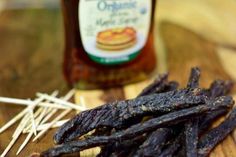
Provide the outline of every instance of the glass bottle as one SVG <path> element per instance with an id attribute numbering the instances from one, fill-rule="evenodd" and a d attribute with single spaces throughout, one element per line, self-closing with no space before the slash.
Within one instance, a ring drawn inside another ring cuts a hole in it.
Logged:
<path id="1" fill-rule="evenodd" d="M 104 88 L 123 85 L 143 80 L 147 78 L 153 72 L 156 67 L 156 59 L 154 45 L 154 34 L 153 32 L 154 16 L 156 0 L 75 0 L 61 0 L 64 20 L 65 33 L 64 72 L 65 77 L 69 85 L 82 89 L 87 89 Z"/>

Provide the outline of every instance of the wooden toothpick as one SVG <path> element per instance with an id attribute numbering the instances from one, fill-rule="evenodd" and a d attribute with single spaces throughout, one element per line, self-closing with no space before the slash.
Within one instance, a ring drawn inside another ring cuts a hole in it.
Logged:
<path id="1" fill-rule="evenodd" d="M 34 102 L 31 100 L 19 99 L 15 98 L 1 97 L 0 98 L 0 102 L 4 103 L 15 104 L 25 106 L 31 106 Z M 70 107 L 59 105 L 54 103 L 44 102 L 40 102 L 38 105 L 38 106 L 45 107 L 55 108 L 62 109 L 67 109 Z M 57 96 L 58 92 L 59 91 L 54 91 L 54 94 L 55 92 Z"/>
<path id="2" fill-rule="evenodd" d="M 37 140 L 43 136 L 52 126 L 65 116 L 73 110 L 71 109 L 69 109 L 64 111 L 56 117 L 53 121 L 49 123 L 47 127 L 38 134 L 33 140 L 33 142 Z M 75 90 L 71 90 L 71 91 L 67 93 L 67 95 L 63 98 L 58 100 L 63 100 L 61 101 L 65 102 L 70 99 L 70 98 L 74 96 L 75 92 Z"/>
<path id="3" fill-rule="evenodd" d="M 81 105 L 86 108 L 86 105 L 85 100 L 83 96 L 81 96 L 79 97 Z"/>
<path id="4" fill-rule="evenodd" d="M 50 111 L 50 108 L 46 108 L 48 107 L 44 108 L 40 107 L 39 110 L 41 111 L 36 111 L 36 112 L 34 116 L 34 117 L 36 121 L 40 121 L 44 118 L 48 111 Z M 28 129 L 29 131 L 32 126 L 32 123 L 29 124 L 29 125 L 24 128 L 23 133 L 25 133 Z M 51 95 L 52 96 L 57 96 L 58 95 L 58 91 L 54 91 Z M 51 101 L 47 101 L 44 103 L 48 103 Z"/>
<path id="5" fill-rule="evenodd" d="M 18 150 L 16 154 L 17 155 L 20 153 L 27 144 L 33 135 L 34 134 L 34 130 L 32 128 L 24 141 Z M 39 119 L 40 120 L 36 121 L 36 127 L 37 125 L 36 130 L 40 122 L 43 118 L 47 110 L 47 108 L 44 108 L 39 117 Z"/>
<path id="6" fill-rule="evenodd" d="M 35 137 L 37 134 L 35 121 L 34 116 L 34 112 L 33 112 L 35 107 L 46 98 L 42 97 L 40 97 L 35 100 L 33 102 L 30 107 L 29 111 L 31 119 L 32 124 L 32 128 L 34 132 Z"/>
<path id="7" fill-rule="evenodd" d="M 58 121 L 52 126 L 49 128 L 51 129 L 60 127 L 64 124 L 70 120 L 68 119 L 64 119 L 66 120 L 62 120 Z M 48 127 L 49 124 L 50 126 L 50 122 L 48 123 L 42 124 L 37 126 L 37 131 L 41 131 Z M 23 133 L 25 134 L 26 133 L 30 133 L 31 130 L 25 130 Z"/>
<path id="8" fill-rule="evenodd" d="M 5 103 L 16 104 L 26 106 L 24 105 L 29 105 L 31 104 L 27 101 L 29 100 L 20 99 L 12 98 L 4 97 L 0 97 L 0 102 Z"/>
<path id="9" fill-rule="evenodd" d="M 22 126 L 21 130 L 18 131 L 16 135 L 17 136 L 14 136 L 12 140 L 3 152 L 0 157 L 5 157 L 6 155 L 15 143 L 18 139 L 21 134 L 23 129 L 25 126 L 27 122 L 28 121 L 24 121 L 22 124 Z"/>
<path id="10" fill-rule="evenodd" d="M 59 110 L 57 109 L 52 109 L 52 111 L 50 111 L 50 113 L 44 118 L 40 124 L 44 124 L 46 122 L 55 114 L 57 114 L 55 113 Z M 63 97 L 61 97 L 62 100 L 67 101 L 71 99 L 74 95 L 75 94 L 75 90 L 73 89 L 71 90 Z"/>
<path id="11" fill-rule="evenodd" d="M 32 128 L 24 141 L 18 150 L 16 154 L 17 155 L 22 151 L 29 141 L 33 135 L 34 134 L 34 130 Z M 41 121 L 44 117 L 46 114 L 48 110 L 48 108 L 42 108 L 42 112 L 41 113 L 35 122 L 36 124 L 36 130 Z M 52 96 L 57 96 L 58 92 L 54 91 L 51 95 Z M 48 103 L 51 101 L 46 101 L 46 103 Z"/>
<path id="12" fill-rule="evenodd" d="M 52 124 L 51 128 L 55 128 L 60 127 L 64 124 L 70 120 L 68 119 L 64 119 L 66 120 L 57 121 L 53 126 Z M 45 124 L 40 125 L 36 128 L 40 131 L 43 130 L 49 126 L 51 124 L 49 123 L 45 123 Z"/>
<path id="13" fill-rule="evenodd" d="M 27 124 L 23 127 L 27 127 L 25 126 L 30 125 L 30 116 L 28 112 L 26 114 L 22 119 L 18 126 L 13 134 L 12 138 L 13 137 L 17 135 L 15 134 L 17 134 L 19 130 L 22 130 L 20 129 L 24 126 L 22 125 L 25 121 L 26 123 Z M 42 112 L 42 108 L 39 108 L 35 113 L 34 117 L 36 118 L 38 116 L 40 116 L 38 115 Z"/>
<path id="14" fill-rule="evenodd" d="M 13 125 L 18 121 L 28 112 L 28 108 L 25 109 L 18 114 L 12 119 L 3 126 L 0 128 L 0 133 L 4 132 L 6 130 Z"/>
<path id="15" fill-rule="evenodd" d="M 36 137 L 32 140 L 34 141 L 42 137 L 50 128 L 54 127 L 58 127 L 62 125 L 68 121 L 68 119 L 66 120 L 58 121 L 61 119 L 69 113 L 73 109 L 84 111 L 86 108 L 85 106 L 79 106 L 75 104 L 68 102 L 67 101 L 75 94 L 75 90 L 70 90 L 64 98 L 60 99 L 59 98 L 55 98 L 55 93 L 51 95 L 43 94 L 39 93 L 38 98 L 33 101 L 31 100 L 15 99 L 3 97 L 0 97 L 0 102 L 10 103 L 29 106 L 27 108 L 23 110 L 18 114 L 11 120 L 5 124 L 1 129 L 0 127 L 0 133 L 4 131 L 21 119 L 20 123 L 19 124 L 12 137 L 11 141 L 3 152 L 0 157 L 5 157 L 5 156 L 19 138 L 23 131 L 29 132 L 25 140 L 18 150 L 16 154 L 18 155 L 24 148 L 30 140 L 35 133 Z M 52 122 L 45 124 L 44 123 L 48 121 L 59 109 L 66 109 L 62 113 L 57 116 Z M 40 106 L 40 108 L 35 112 L 34 113 L 34 109 L 38 106 Z M 37 130 L 41 131 L 37 136 Z M 47 100 L 46 102 L 42 102 L 46 99 Z M 29 127 L 33 127 L 30 129 L 29 131 Z M 84 105 L 83 102 L 82 105 Z M 49 113 L 48 115 L 46 114 Z"/>
<path id="16" fill-rule="evenodd" d="M 73 109 L 82 111 L 86 110 L 86 108 L 81 106 L 82 105 L 77 105 L 63 100 L 58 98 L 52 97 L 46 94 L 38 93 L 37 92 L 37 96 L 38 96 L 51 101 L 62 105 L 67 106 Z"/>
<path id="17" fill-rule="evenodd" d="M 33 140 L 33 142 L 34 142 L 43 136 L 54 124 L 65 116 L 73 110 L 71 109 L 69 109 L 64 111 L 56 117 L 53 121 L 49 123 L 49 125 L 36 136 Z"/>

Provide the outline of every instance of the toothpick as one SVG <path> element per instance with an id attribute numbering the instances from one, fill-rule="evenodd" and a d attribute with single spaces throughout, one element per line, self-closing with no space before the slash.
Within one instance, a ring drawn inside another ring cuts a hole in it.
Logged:
<path id="1" fill-rule="evenodd" d="M 27 118 L 24 120 L 28 120 L 28 122 L 25 127 L 23 131 L 23 134 L 27 128 L 28 129 L 31 130 L 32 126 L 32 124 L 30 120 L 30 118 L 28 115 Z M 37 108 L 39 109 L 35 112 L 34 117 L 36 119 L 38 119 L 40 115 L 44 109 L 45 108 L 39 107 L 41 108 Z"/>
<path id="2" fill-rule="evenodd" d="M 64 97 L 61 97 L 62 100 L 67 101 L 73 97 L 75 93 L 75 90 L 74 89 L 70 90 Z M 51 111 L 50 112 L 42 121 L 41 124 L 43 124 L 49 120 L 58 110 L 56 109 L 54 109 Z"/>
<path id="3" fill-rule="evenodd" d="M 33 142 L 34 142 L 43 136 L 54 124 L 65 116 L 70 112 L 73 110 L 71 109 L 69 109 L 64 111 L 56 117 L 53 121 L 49 123 L 49 125 L 36 136 L 33 140 Z M 62 100 L 62 102 L 65 102 L 71 98 L 75 94 L 75 90 L 70 90 L 72 91 L 69 91 L 65 97 L 61 99 L 57 99 L 59 100 Z"/>
<path id="4" fill-rule="evenodd" d="M 49 109 L 47 112 L 47 116 L 43 118 L 40 124 L 41 125 L 48 121 L 53 115 L 57 113 L 58 109 Z M 28 127 L 24 129 L 23 132 L 24 133 L 29 132 L 31 127 L 31 124 L 30 126 L 26 126 Z"/>
<path id="5" fill-rule="evenodd" d="M 56 98 L 54 99 L 53 96 L 46 95 L 53 99 L 53 103 L 49 103 L 50 99 L 48 99 L 48 102 L 41 102 L 46 98 L 38 96 L 40 97 L 39 98 L 33 101 L 29 100 L 16 99 L 0 97 L 0 102 L 11 103 L 23 105 L 28 105 L 28 107 L 18 114 L 16 116 L 0 129 L 0 133 L 2 132 L 11 126 L 21 118 L 23 119 L 21 121 L 14 133 L 12 141 L 9 144 L 0 157 L 4 157 L 15 143 L 21 134 L 27 124 L 31 120 L 32 129 L 31 130 L 23 143 L 17 152 L 18 155 L 21 152 L 28 142 L 33 135 L 38 129 L 39 123 L 44 121 L 45 122 L 51 117 L 49 116 L 48 115 L 48 119 L 43 119 L 47 112 L 50 112 L 47 110 L 51 110 L 56 112 L 59 109 L 67 109 L 58 116 L 51 122 L 43 126 L 44 130 L 43 130 L 33 139 L 36 140 L 42 136 L 48 129 L 49 128 L 63 125 L 68 120 L 58 121 L 66 115 L 71 111 L 72 111 L 72 107 L 73 105 L 73 109 L 81 110 L 85 110 L 85 108 L 83 108 L 72 103 L 66 102 L 69 99 L 74 95 L 75 91 L 76 90 L 71 90 L 63 99 L 63 100 Z M 36 106 L 42 106 L 34 114 L 33 111 Z M 36 119 L 35 119 L 38 115 L 40 116 Z M 46 108 L 41 108 L 43 107 L 48 107 Z M 55 102 L 57 103 L 59 104 L 55 104 Z M 54 108 L 56 109 L 51 109 Z M 40 111 L 43 110 L 42 112 Z"/>
<path id="6" fill-rule="evenodd" d="M 13 125 L 19 120 L 28 112 L 28 108 L 25 109 L 18 114 L 12 119 L 3 126 L 0 128 L 0 133 L 4 132 L 6 130 Z"/>
<path id="7" fill-rule="evenodd" d="M 57 121 L 53 126 L 52 124 L 51 128 L 56 128 L 60 127 L 65 124 L 65 123 L 69 121 L 69 119 L 64 119 L 66 120 Z M 49 123 L 44 123 L 46 124 L 39 125 L 37 129 L 40 131 L 46 128 L 51 124 Z"/>
<path id="8" fill-rule="evenodd" d="M 33 135 L 34 134 L 32 130 L 27 136 L 25 140 L 21 145 L 16 154 L 17 155 L 22 151 L 29 141 Z"/>
<path id="9" fill-rule="evenodd" d="M 61 127 L 63 125 L 70 120 L 68 119 L 64 119 L 66 120 L 57 121 L 54 125 L 49 128 L 51 129 Z M 46 123 L 44 124 L 38 125 L 37 127 L 37 131 L 41 131 L 45 129 L 47 127 L 49 127 L 47 126 L 51 124 L 50 123 Z M 30 130 L 26 130 L 26 131 L 22 133 L 26 134 L 24 133 L 30 133 Z"/>
<path id="10" fill-rule="evenodd" d="M 34 102 L 31 100 L 20 99 L 12 98 L 4 97 L 0 97 L 0 102 L 5 103 L 14 104 L 24 106 L 29 106 Z M 68 107 L 56 104 L 51 103 L 47 103 L 41 102 L 43 103 L 39 103 L 38 106 L 45 107 L 50 107 L 62 109 L 67 109 Z"/>
<path id="11" fill-rule="evenodd" d="M 80 102 L 81 105 L 86 108 L 86 105 L 84 97 L 80 96 L 79 98 Z M 79 113 L 78 111 L 77 113 Z"/>
<path id="12" fill-rule="evenodd" d="M 67 101 L 73 97 L 76 91 L 77 90 L 73 89 L 69 91 L 65 96 L 61 98 L 62 100 Z"/>
<path id="13" fill-rule="evenodd" d="M 32 125 L 32 129 L 35 136 L 37 135 L 36 126 L 35 120 L 34 117 L 33 109 L 32 109 L 28 112 L 30 113 L 30 117 Z"/>
<path id="14" fill-rule="evenodd" d="M 23 111 L 18 114 L 12 119 L 2 127 L 1 126 L 0 133 L 2 133 L 3 132 L 13 125 L 19 120 L 28 112 L 30 108 L 28 106 L 27 108 L 23 110 Z M 28 100 L 24 100 L 27 102 L 28 104 Z M 30 104 L 32 104 L 31 102 Z"/>
<path id="15" fill-rule="evenodd" d="M 22 151 L 29 141 L 33 135 L 34 134 L 34 130 L 33 129 L 29 131 L 31 132 L 27 135 L 27 136 L 25 140 L 22 144 L 18 150 L 16 154 L 17 155 Z M 41 120 L 43 119 L 46 114 L 48 110 L 48 108 L 43 108 L 41 113 L 37 119 L 36 118 L 35 125 L 36 123 L 36 128 L 37 130 L 39 123 L 40 125 Z M 54 92 L 50 95 L 55 97 L 58 93 L 59 92 Z M 50 102 L 51 101 L 46 101 L 46 103 Z"/>
<path id="16" fill-rule="evenodd" d="M 48 121 L 51 117 L 57 113 L 58 109 L 55 109 L 51 110 L 52 111 L 48 114 L 47 114 L 46 118 L 45 116 L 44 118 L 40 124 L 43 124 Z"/>
<path id="17" fill-rule="evenodd" d="M 27 105 L 31 105 L 30 104 L 28 101 L 29 100 L 20 99 L 12 98 L 4 97 L 0 97 L 0 102 L 5 103 L 16 104 L 21 105 L 25 105 L 23 106 Z"/>
<path id="18" fill-rule="evenodd" d="M 30 116 L 28 114 L 30 113 L 27 112 L 26 114 L 22 119 L 17 128 L 13 134 L 12 138 L 13 137 L 14 137 L 23 126 L 22 127 L 22 123 L 26 122 L 26 125 L 24 127 L 28 124 L 29 121 L 30 123 Z M 35 113 L 34 117 L 36 118 L 38 116 L 40 116 L 38 115 L 42 112 L 42 108 L 39 108 Z"/>
<path id="19" fill-rule="evenodd" d="M 39 115 L 39 117 L 37 117 L 38 115 L 34 117 L 37 124 L 37 120 L 38 121 L 40 122 L 44 117 L 47 113 L 47 111 L 50 109 L 46 107 L 47 108 L 42 108 L 42 106 L 40 110 L 42 111 Z M 32 129 L 32 123 L 30 123 L 25 129 L 24 127 L 23 133 L 27 131 L 28 129 L 29 131 L 31 127 Z M 57 91 L 55 91 L 50 95 L 54 97 L 58 95 L 59 92 Z M 47 101 L 44 103 L 48 103 L 51 101 Z"/>
<path id="20" fill-rule="evenodd" d="M 32 106 L 28 106 L 26 109 L 25 114 L 25 117 L 23 117 L 23 118 L 15 131 L 12 137 L 14 137 L 17 133 L 22 127 L 22 125 L 21 125 L 24 121 L 28 121 L 27 122 L 30 120 L 30 117 L 28 116 L 26 116 L 28 112 L 29 114 L 29 110 L 33 110 L 31 109 L 34 108 L 37 104 L 36 103 L 42 100 L 43 100 L 43 98 L 40 98 L 36 99 L 34 103 L 36 104 L 33 104 L 31 103 Z M 41 110 L 40 108 L 35 114 L 34 116 L 38 116 L 40 114 Z M 27 125 L 27 123 L 25 124 Z"/>
<path id="21" fill-rule="evenodd" d="M 79 97 L 81 105 L 86 108 L 86 105 L 85 100 L 83 96 L 81 96 Z"/>
<path id="22" fill-rule="evenodd" d="M 44 97 L 40 97 L 36 99 L 35 99 L 33 103 L 31 104 L 29 113 L 30 113 L 31 120 L 32 124 L 32 128 L 34 132 L 35 137 L 37 134 L 35 121 L 34 116 L 34 112 L 33 114 L 34 109 L 38 104 L 44 100 Z"/>
<path id="23" fill-rule="evenodd" d="M 49 109 L 47 108 L 42 108 L 42 112 L 41 113 L 37 118 L 35 116 L 35 122 L 38 123 L 38 121 L 41 121 L 47 113 Z M 28 131 L 31 131 L 32 129 L 32 123 L 30 123 L 24 128 L 23 133 L 24 133 Z M 42 115 L 43 114 L 45 115 Z"/>
<path id="24" fill-rule="evenodd" d="M 19 131 L 9 144 L 3 152 L 0 157 L 5 157 L 6 155 L 15 143 L 21 134 L 23 129 L 25 126 L 27 122 L 28 121 L 24 121 L 24 123 L 22 123 L 22 127 L 20 131 L 19 129 Z"/>
<path id="25" fill-rule="evenodd" d="M 18 99 L 14 98 L 0 97 L 0 102 L 12 104 L 22 105 L 23 106 L 28 106 L 32 105 L 33 101 L 31 100 Z M 68 109 L 71 107 L 59 105 L 54 103 L 48 103 L 42 102 L 38 104 L 38 106 L 45 107 L 55 108 L 62 109 Z"/>
<path id="26" fill-rule="evenodd" d="M 28 111 L 21 120 L 14 132 L 12 136 L 12 138 L 16 137 L 16 136 L 19 132 L 21 129 L 23 125 L 22 124 L 26 123 L 26 125 L 29 120 L 28 116 L 29 118 Z"/>
<path id="27" fill-rule="evenodd" d="M 64 117 L 65 116 L 73 110 L 71 109 L 69 109 L 64 111 L 60 114 L 51 122 L 50 123 L 47 127 L 38 134 L 33 140 L 34 143 L 37 139 L 38 139 L 42 137 L 51 127 L 52 126 L 58 121 Z"/>
<path id="28" fill-rule="evenodd" d="M 16 154 L 17 155 L 20 153 L 27 144 L 33 135 L 34 134 L 34 130 L 33 129 L 31 130 L 30 131 L 25 140 L 21 145 Z M 38 126 L 40 122 L 43 118 L 47 110 L 47 108 L 44 108 L 40 115 L 38 119 L 38 121 L 36 121 L 36 127 L 37 125 L 36 129 L 38 129 Z"/>
<path id="29" fill-rule="evenodd" d="M 48 95 L 47 94 L 37 93 L 37 97 L 38 96 L 51 101 L 62 105 L 67 106 L 73 109 L 82 111 L 86 110 L 86 108 L 72 103 L 68 102 L 58 98 L 52 97 Z"/>
<path id="30" fill-rule="evenodd" d="M 64 109 L 69 109 L 70 107 L 59 105 L 55 103 L 50 103 L 42 102 L 38 104 L 38 106 L 51 108 Z"/>

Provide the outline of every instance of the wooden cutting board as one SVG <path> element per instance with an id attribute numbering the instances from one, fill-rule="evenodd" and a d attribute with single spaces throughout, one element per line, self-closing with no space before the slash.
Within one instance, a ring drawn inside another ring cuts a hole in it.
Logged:
<path id="1" fill-rule="evenodd" d="M 23 98 L 34 97 L 37 91 L 49 93 L 58 88 L 62 93 L 68 90 L 62 77 L 61 72 L 61 64 L 63 48 L 62 19 L 59 10 L 43 10 L 26 10 L 4 11 L 0 13 L 0 87 L 0 96 L 6 96 Z M 160 1 L 160 6 L 163 10 L 167 9 L 166 14 L 160 12 L 158 19 L 156 28 L 156 42 L 158 61 L 158 73 L 170 71 L 170 79 L 178 80 L 183 87 L 186 83 L 190 67 L 195 66 L 199 66 L 202 70 L 202 75 L 201 86 L 206 87 L 213 80 L 218 78 L 225 79 L 236 79 L 234 70 L 236 67 L 236 49 L 232 46 L 228 46 L 224 44 L 220 44 L 214 39 L 222 36 L 208 36 L 207 33 L 199 33 L 201 29 L 187 22 L 190 19 L 177 19 L 176 17 L 170 18 L 163 18 L 173 9 L 169 9 L 171 0 L 164 1 Z M 118 88 L 106 90 L 84 91 L 78 90 L 76 94 L 76 101 L 79 102 L 79 97 L 83 96 L 87 105 L 91 108 L 114 100 L 121 100 L 127 98 L 134 98 L 152 79 L 140 83 Z M 236 131 L 230 135 L 211 154 L 212 157 L 236 157 Z M 53 146 L 52 136 L 55 130 L 51 130 L 42 140 L 37 143 L 31 143 L 27 145 L 27 149 L 23 150 L 19 157 L 25 157 L 34 152 L 39 152 Z M 11 106 L 5 104 L 1 104 L 0 109 L 0 127 L 23 108 Z M 14 126 L 4 133 L 0 135 L 0 151 L 1 153 L 10 141 L 10 138 L 16 126 Z M 19 146 L 26 136 L 22 136 L 7 156 L 13 157 Z M 227 38 L 227 43 L 234 44 L 231 40 Z M 180 0 L 178 5 L 191 4 L 189 3 L 183 4 Z M 181 9 L 177 8 L 179 15 Z M 91 155 L 91 151 L 86 153 Z"/>

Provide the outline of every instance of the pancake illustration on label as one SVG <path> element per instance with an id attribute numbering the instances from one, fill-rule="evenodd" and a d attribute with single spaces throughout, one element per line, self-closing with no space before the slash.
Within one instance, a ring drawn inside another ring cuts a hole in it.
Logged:
<path id="1" fill-rule="evenodd" d="M 115 52 L 120 51 L 133 47 L 137 42 L 137 33 L 135 29 L 131 27 L 127 27 L 123 28 L 119 28 L 107 29 L 98 33 L 96 39 L 96 47 L 99 49 L 107 51 L 113 51 Z"/>

